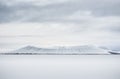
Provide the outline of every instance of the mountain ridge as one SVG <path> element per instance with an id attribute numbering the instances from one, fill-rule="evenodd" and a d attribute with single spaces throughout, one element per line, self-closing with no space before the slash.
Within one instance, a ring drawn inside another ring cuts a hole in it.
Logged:
<path id="1" fill-rule="evenodd" d="M 76 46 L 65 46 L 51 47 L 43 47 L 45 48 L 41 47 L 42 48 L 33 46 L 28 45 L 30 46 L 26 46 L 16 50 L 6 53 L 4 54 L 11 54 L 9 53 L 16 54 L 41 54 L 50 55 L 48 54 L 54 55 L 58 55 L 56 54 L 61 55 L 105 55 L 103 54 L 108 55 L 112 53 L 109 53 L 109 51 L 96 46 L 90 45 Z"/>

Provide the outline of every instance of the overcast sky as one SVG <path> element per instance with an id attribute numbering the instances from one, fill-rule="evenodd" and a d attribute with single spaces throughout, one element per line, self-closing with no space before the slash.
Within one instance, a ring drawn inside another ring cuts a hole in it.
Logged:
<path id="1" fill-rule="evenodd" d="M 0 48 L 12 48 L 27 45 L 50 46 L 59 45 L 93 45 L 106 46 L 113 49 L 120 50 L 120 0 L 0 0 Z"/>

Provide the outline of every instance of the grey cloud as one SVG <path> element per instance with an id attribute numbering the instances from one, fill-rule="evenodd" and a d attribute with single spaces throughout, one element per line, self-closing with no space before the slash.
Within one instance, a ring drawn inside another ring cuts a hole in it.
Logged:
<path id="1" fill-rule="evenodd" d="M 12 6 L 2 5 L 0 6 L 1 8 L 0 7 L 1 12 L 0 16 L 2 17 L 1 20 L 1 22 L 8 21 L 20 20 L 23 19 L 23 21 L 40 21 L 38 22 L 45 21 L 54 20 L 58 21 L 56 20 L 60 20 L 63 18 L 61 17 L 68 16 L 70 14 L 75 12 L 78 8 L 79 7 L 73 7 L 72 4 L 66 3 L 53 4 L 51 5 L 52 4 L 45 6 L 36 6 L 32 4 L 25 4 L 27 3 L 20 5 L 16 5 Z"/>
<path id="2" fill-rule="evenodd" d="M 31 16 L 31 19 L 30 17 L 28 21 L 62 21 L 63 20 L 64 22 L 64 17 L 68 16 L 72 14 L 78 10 L 79 10 L 79 9 L 78 5 L 74 7 L 70 2 L 70 4 L 68 3 L 58 3 L 60 4 L 56 4 L 48 5 L 43 7 L 39 10 L 36 10 L 34 14 L 37 16 Z"/>
<path id="3" fill-rule="evenodd" d="M 119 3 L 111 4 L 104 4 L 104 5 L 97 8 L 94 8 L 93 10 L 93 14 L 99 16 L 120 16 L 120 9 L 119 11 L 120 5 L 120 1 Z"/>
<path id="4" fill-rule="evenodd" d="M 74 13 L 78 11 L 91 11 L 94 16 L 120 16 L 120 11 L 119 9 L 120 5 L 120 1 L 118 0 L 114 0 L 112 3 L 112 0 L 107 0 L 103 1 L 97 0 L 77 0 L 65 2 L 57 3 L 50 4 L 43 6 L 34 5 L 33 3 L 29 2 L 23 2 L 15 4 L 10 6 L 6 4 L 6 3 L 1 0 L 0 7 L 0 18 L 1 16 L 0 23 L 15 21 L 26 22 L 44 22 L 48 21 L 52 22 L 50 21 L 61 22 L 74 22 L 76 21 L 72 20 L 67 19 L 66 21 L 67 16 L 71 16 Z"/>
<path id="5" fill-rule="evenodd" d="M 106 27 L 106 31 L 107 30 L 111 32 L 120 33 L 120 25 L 115 26 L 117 25 L 114 26 Z"/>
<path id="6" fill-rule="evenodd" d="M 12 12 L 10 10 L 10 8 L 9 8 L 5 5 L 1 3 L 0 4 L 0 23 L 6 21 L 6 23 L 9 19 L 9 15 L 11 15 L 8 13 Z"/>

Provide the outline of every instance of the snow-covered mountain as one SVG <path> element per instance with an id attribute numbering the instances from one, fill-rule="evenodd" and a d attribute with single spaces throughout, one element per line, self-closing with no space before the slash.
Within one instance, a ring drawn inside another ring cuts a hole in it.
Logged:
<path id="1" fill-rule="evenodd" d="M 117 54 L 118 55 L 119 54 L 120 56 L 120 51 L 111 51 L 113 50 L 109 51 L 109 53 L 113 54 Z"/>
<path id="2" fill-rule="evenodd" d="M 99 54 L 97 55 L 102 54 L 111 54 L 107 51 L 109 50 L 102 49 L 102 48 L 90 45 L 87 45 L 83 46 L 77 46 L 63 47 L 58 47 L 44 48 L 40 48 L 32 46 L 27 46 L 14 51 L 9 52 L 9 53 L 24 54 L 52 54 L 52 55 L 56 54 L 54 55 L 59 54 L 68 55 L 72 55 L 79 54 L 77 55 L 81 54 L 79 55 L 84 54 L 82 55 L 87 54 L 88 56 L 88 54 L 92 55 L 95 54 L 95 55 Z"/>

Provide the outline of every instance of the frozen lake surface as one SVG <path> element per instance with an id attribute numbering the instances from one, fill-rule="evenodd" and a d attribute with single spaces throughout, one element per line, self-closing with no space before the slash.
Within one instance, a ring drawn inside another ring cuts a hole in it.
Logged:
<path id="1" fill-rule="evenodd" d="M 1 55 L 0 58 L 0 79 L 120 79 L 120 55 Z"/>

